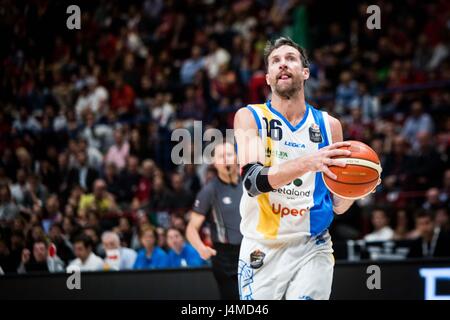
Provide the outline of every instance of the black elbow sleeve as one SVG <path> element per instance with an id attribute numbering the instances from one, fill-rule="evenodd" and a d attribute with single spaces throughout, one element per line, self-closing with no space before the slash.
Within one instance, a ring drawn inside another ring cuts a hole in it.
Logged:
<path id="1" fill-rule="evenodd" d="M 269 167 L 264 166 L 258 162 L 256 163 L 250 163 L 246 165 L 242 168 L 241 175 L 243 182 L 245 188 L 250 196 L 256 196 L 262 193 L 270 192 L 270 191 L 274 190 L 270 185 L 268 179 L 268 173 Z"/>

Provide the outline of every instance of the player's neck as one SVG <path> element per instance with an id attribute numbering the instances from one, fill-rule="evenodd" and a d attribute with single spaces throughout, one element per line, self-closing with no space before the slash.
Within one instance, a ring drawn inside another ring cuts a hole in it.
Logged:
<path id="1" fill-rule="evenodd" d="M 306 109 L 306 104 L 303 91 L 300 91 L 297 95 L 292 97 L 288 99 L 279 96 L 274 93 L 272 97 L 271 103 L 274 108 L 284 116 L 287 120 L 295 125 L 297 123 L 302 119 L 305 113 Z"/>

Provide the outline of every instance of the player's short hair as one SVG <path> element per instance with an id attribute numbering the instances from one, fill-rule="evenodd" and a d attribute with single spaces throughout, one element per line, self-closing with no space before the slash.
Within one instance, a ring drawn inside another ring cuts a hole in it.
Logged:
<path id="1" fill-rule="evenodd" d="M 292 47 L 299 51 L 302 64 L 304 68 L 309 68 L 310 63 L 309 62 L 305 49 L 296 43 L 291 39 L 288 37 L 280 37 L 278 38 L 272 42 L 268 40 L 264 49 L 264 61 L 266 69 L 268 68 L 268 59 L 271 53 L 275 50 L 284 45 L 287 45 Z"/>

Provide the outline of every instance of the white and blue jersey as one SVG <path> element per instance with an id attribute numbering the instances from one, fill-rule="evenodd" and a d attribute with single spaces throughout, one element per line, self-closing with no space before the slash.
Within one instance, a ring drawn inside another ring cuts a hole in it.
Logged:
<path id="1" fill-rule="evenodd" d="M 278 240 L 282 242 L 293 240 L 306 236 L 316 236 L 327 230 L 333 219 L 332 199 L 329 191 L 325 186 L 322 176 L 319 172 L 308 172 L 286 185 L 273 191 L 252 197 L 244 190 L 240 205 L 241 219 L 241 231 L 244 237 L 255 240 Z M 279 164 L 289 160 L 308 155 L 332 143 L 328 113 L 318 110 L 306 103 L 306 110 L 303 118 L 295 127 L 268 102 L 264 104 L 248 105 L 247 108 L 253 113 L 266 154 L 265 165 L 269 166 Z"/>

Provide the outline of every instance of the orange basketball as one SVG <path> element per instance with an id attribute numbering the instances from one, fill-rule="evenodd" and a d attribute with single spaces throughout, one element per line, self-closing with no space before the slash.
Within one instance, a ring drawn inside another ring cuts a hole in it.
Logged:
<path id="1" fill-rule="evenodd" d="M 382 170 L 379 159 L 375 151 L 364 143 L 357 141 L 346 141 L 352 144 L 349 146 L 339 148 L 351 151 L 351 157 L 342 156 L 334 157 L 345 160 L 347 167 L 329 166 L 330 170 L 337 176 L 336 180 L 330 178 L 322 173 L 323 178 L 326 186 L 332 193 L 342 198 L 354 200 L 364 197 L 371 193 L 376 187 Z"/>

